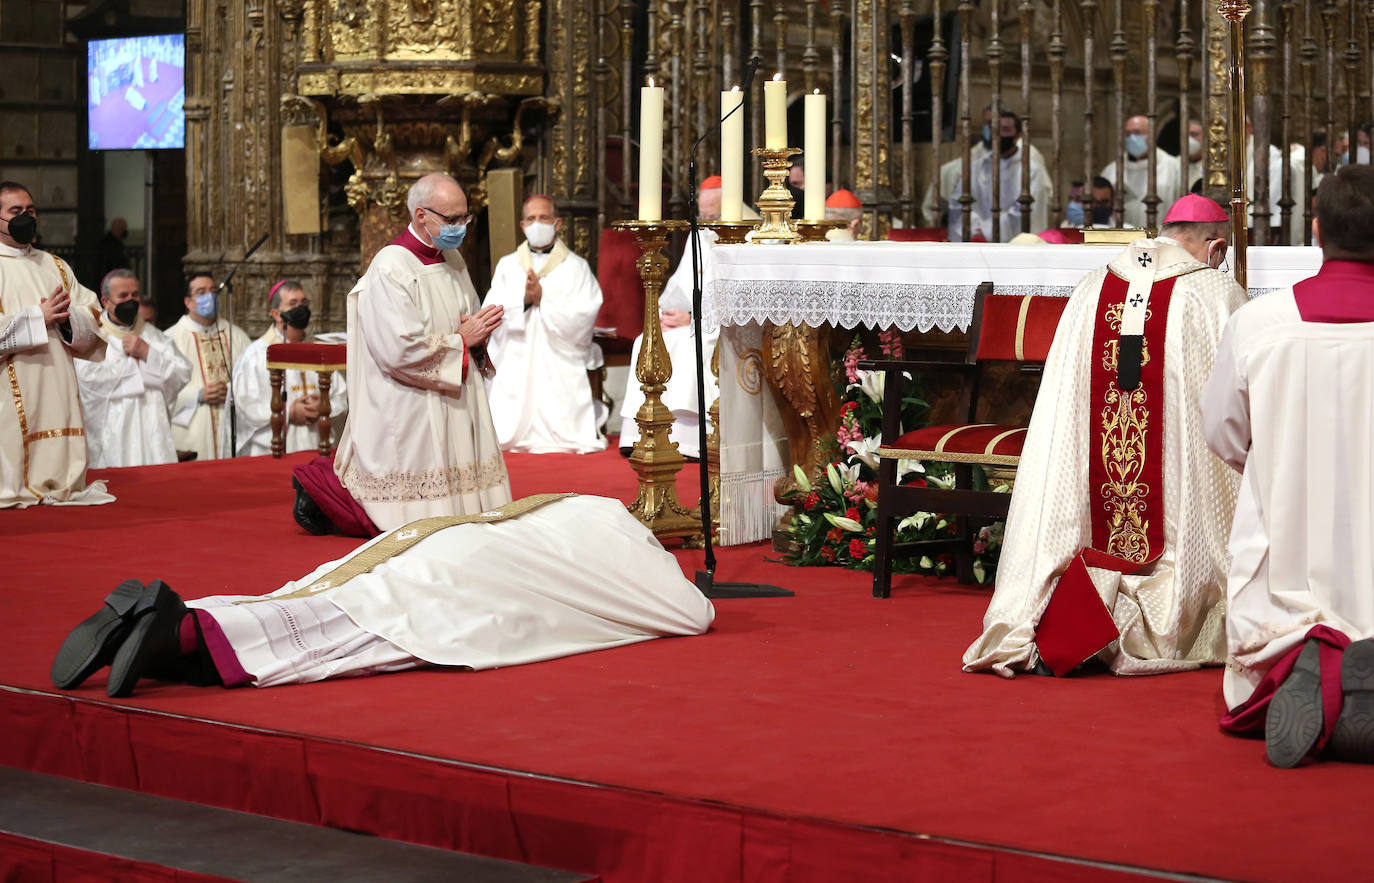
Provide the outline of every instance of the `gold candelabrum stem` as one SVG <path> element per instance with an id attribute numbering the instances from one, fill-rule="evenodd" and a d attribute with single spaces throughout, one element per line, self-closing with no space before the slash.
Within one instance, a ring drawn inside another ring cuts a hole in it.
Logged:
<path id="1" fill-rule="evenodd" d="M 752 152 L 761 158 L 765 178 L 770 182 L 756 202 L 763 219 L 750 240 L 755 243 L 790 243 L 801 241 L 792 218 L 795 201 L 783 182 L 787 179 L 792 164 L 791 157 L 802 152 L 799 148 L 789 147 L 780 149 L 756 148 Z"/>
<path id="2" fill-rule="evenodd" d="M 761 222 L 756 220 L 728 221 L 711 220 L 698 222 L 698 227 L 712 230 L 717 236 L 717 243 L 722 244 L 737 244 L 744 243 L 748 234 L 757 229 Z"/>
<path id="3" fill-rule="evenodd" d="M 675 443 L 669 439 L 674 417 L 662 402 L 662 395 L 673 372 L 660 327 L 660 298 L 668 273 L 669 261 L 663 252 L 670 234 L 687 226 L 685 221 L 666 220 L 662 221 L 622 221 L 614 224 L 614 228 L 633 232 L 641 252 L 637 266 L 645 291 L 644 331 L 639 358 L 634 370 L 646 399 L 634 417 L 641 433 L 629 460 L 638 477 L 638 494 L 629 511 L 660 539 L 681 538 L 688 547 L 702 543 L 699 510 L 687 509 L 677 498 L 676 475 L 686 462 Z"/>
<path id="4" fill-rule="evenodd" d="M 1252 3 L 1247 0 L 1223 0 L 1217 5 L 1218 12 L 1230 25 L 1229 83 L 1231 90 L 1230 138 L 1231 146 L 1229 152 L 1232 193 L 1231 206 L 1232 231 L 1235 279 L 1243 288 L 1247 285 L 1248 208 L 1246 195 L 1247 163 L 1244 146 L 1247 138 L 1245 119 L 1246 99 L 1245 91 L 1244 20 L 1252 10 Z"/>

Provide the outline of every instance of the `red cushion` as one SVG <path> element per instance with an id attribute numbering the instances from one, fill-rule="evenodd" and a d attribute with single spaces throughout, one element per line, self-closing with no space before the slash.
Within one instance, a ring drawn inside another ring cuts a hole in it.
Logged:
<path id="1" fill-rule="evenodd" d="M 271 345 L 267 348 L 267 362 L 272 363 L 287 363 L 325 366 L 347 364 L 347 344 L 302 343 L 283 343 Z"/>
<path id="2" fill-rule="evenodd" d="M 1082 229 L 1072 228 L 1050 228 L 1038 234 L 1042 240 L 1048 244 L 1084 244 L 1084 238 Z"/>
<path id="3" fill-rule="evenodd" d="M 641 254 L 634 232 L 609 228 L 602 230 L 597 259 L 597 276 L 604 300 L 594 325 L 600 328 L 614 328 L 616 337 L 631 341 L 642 332 L 645 293 L 636 263 Z"/>
<path id="4" fill-rule="evenodd" d="M 1013 465 L 1019 460 L 1026 435 L 1026 427 L 997 424 L 947 424 L 927 427 L 906 433 L 890 445 L 884 445 L 879 451 L 880 456 L 940 461 L 985 463 Z"/>
<path id="5" fill-rule="evenodd" d="M 1048 354 L 1059 320 L 1068 301 L 1068 297 L 998 295 L 994 293 L 984 297 L 982 318 L 976 358 L 1023 361 L 1044 361 Z"/>
<path id="6" fill-rule="evenodd" d="M 889 241 L 907 242 L 920 241 L 926 241 L 939 242 L 948 241 L 948 231 L 942 227 L 930 227 L 898 228 L 894 227 L 889 229 L 887 237 Z"/>

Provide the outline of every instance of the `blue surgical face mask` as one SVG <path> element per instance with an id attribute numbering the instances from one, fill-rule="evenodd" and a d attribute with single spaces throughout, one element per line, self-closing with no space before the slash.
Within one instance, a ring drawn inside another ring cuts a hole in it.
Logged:
<path id="1" fill-rule="evenodd" d="M 1144 135 L 1132 133 L 1127 135 L 1125 141 L 1126 150 L 1132 158 L 1141 158 L 1146 154 L 1148 147 L 1148 142 Z"/>
<path id="2" fill-rule="evenodd" d="M 438 234 L 432 234 L 432 241 L 435 248 L 442 250 L 458 249 L 465 239 L 466 231 L 466 224 L 446 224 L 441 221 Z"/>
<path id="3" fill-rule="evenodd" d="M 985 147 L 990 147 L 992 143 L 992 130 L 990 124 L 985 124 L 982 131 L 982 142 Z"/>
<path id="4" fill-rule="evenodd" d="M 1071 225 L 1077 227 L 1085 226 L 1085 215 L 1084 208 L 1081 202 L 1075 201 L 1071 201 L 1067 204 L 1066 211 L 1066 221 Z"/>
<path id="5" fill-rule="evenodd" d="M 217 313 L 217 294 L 212 291 L 203 293 L 197 296 L 195 300 L 195 312 L 203 318 L 212 319 L 216 317 Z"/>

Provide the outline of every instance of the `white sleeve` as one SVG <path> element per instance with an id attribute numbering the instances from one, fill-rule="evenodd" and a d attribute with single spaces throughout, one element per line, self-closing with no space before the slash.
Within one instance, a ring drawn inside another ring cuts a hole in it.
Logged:
<path id="1" fill-rule="evenodd" d="M 467 367 L 466 347 L 460 334 L 428 333 L 405 284 L 383 271 L 378 271 L 364 286 L 357 300 L 357 318 L 366 346 L 383 372 L 396 381 L 408 386 L 455 391 L 461 390 Z"/>
<path id="2" fill-rule="evenodd" d="M 10 318 L 4 328 L 0 330 L 0 358 L 7 357 L 19 352 L 46 345 L 49 338 L 40 305 L 32 305 Z"/>
<path id="3" fill-rule="evenodd" d="M 1201 405 L 1204 434 L 1208 447 L 1222 460 L 1237 471 L 1243 471 L 1251 443 L 1251 432 L 1247 384 L 1239 358 L 1235 350 L 1233 333 L 1235 322 L 1227 323 L 1220 340 L 1213 370 L 1204 388 Z"/>
<path id="4" fill-rule="evenodd" d="M 258 430 L 270 424 L 271 383 L 266 365 L 266 347 L 250 345 L 242 354 L 234 368 L 232 379 L 235 398 L 236 430 L 241 450 Z"/>
<path id="5" fill-rule="evenodd" d="M 149 346 L 148 358 L 141 364 L 145 386 L 162 394 L 169 410 L 174 406 L 179 392 L 188 383 L 191 373 L 190 363 L 166 338 L 155 341 L 146 341 Z"/>
<path id="6" fill-rule="evenodd" d="M 602 293 L 597 281 L 586 264 L 578 259 L 574 264 L 570 258 L 563 263 L 566 273 L 555 273 L 545 279 L 545 291 L 540 303 L 539 312 L 549 343 L 556 352 L 573 359 L 586 360 L 592 341 L 596 319 L 602 304 Z M 548 283 L 554 276 L 559 278 L 560 286 L 552 291 Z"/>

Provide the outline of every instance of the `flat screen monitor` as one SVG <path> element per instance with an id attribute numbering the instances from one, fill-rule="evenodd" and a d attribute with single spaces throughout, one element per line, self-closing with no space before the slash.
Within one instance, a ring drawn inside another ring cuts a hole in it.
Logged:
<path id="1" fill-rule="evenodd" d="M 185 34 L 172 34 L 93 40 L 88 42 L 88 147 L 93 150 L 184 148 L 185 136 L 184 100 Z"/>

